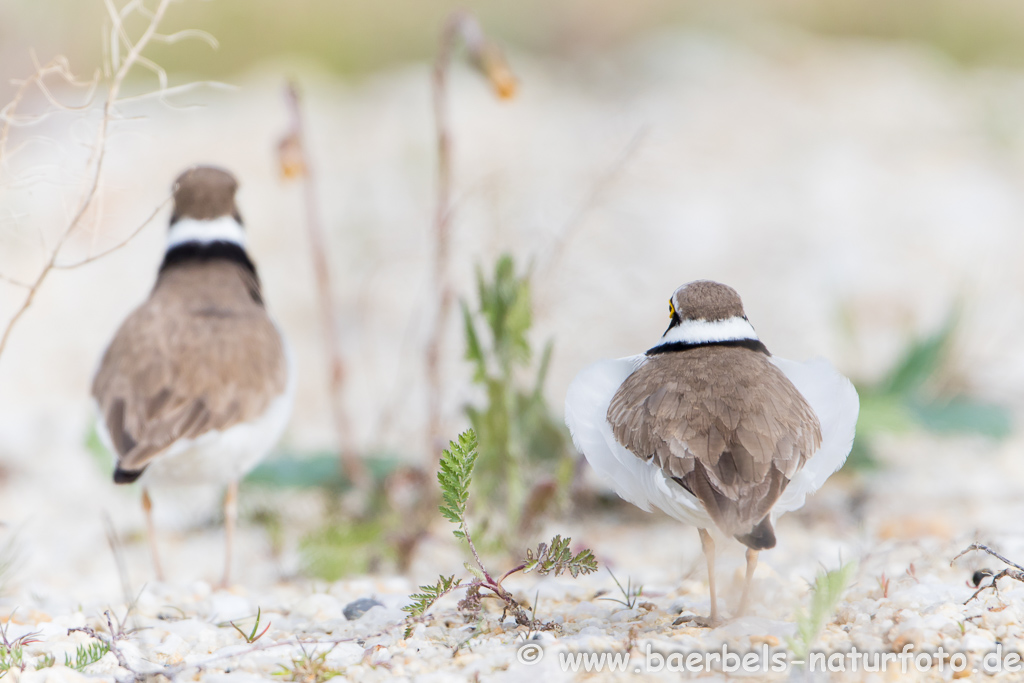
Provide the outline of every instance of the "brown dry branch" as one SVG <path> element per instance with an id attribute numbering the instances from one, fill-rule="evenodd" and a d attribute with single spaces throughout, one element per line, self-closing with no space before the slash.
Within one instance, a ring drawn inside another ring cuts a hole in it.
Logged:
<path id="1" fill-rule="evenodd" d="M 103 258 L 121 249 L 133 240 L 144 228 L 148 226 L 173 199 L 173 195 L 169 193 L 156 207 L 146 219 L 132 230 L 128 235 L 112 246 L 104 250 L 84 258 L 76 262 L 66 264 L 54 263 L 52 268 L 58 270 L 68 270 L 75 269 Z"/>
<path id="2" fill-rule="evenodd" d="M 120 683 L 130 681 L 139 681 L 147 678 L 147 673 L 138 671 L 129 664 L 119 645 L 120 641 L 125 640 L 127 636 L 124 630 L 123 625 L 119 623 L 117 628 L 114 627 L 114 618 L 108 609 L 104 614 L 108 629 L 108 635 L 101 634 L 91 627 L 74 627 L 67 630 L 68 635 L 74 632 L 81 632 L 105 644 L 114 655 L 120 667 L 129 672 L 129 676 L 114 679 Z"/>
<path id="3" fill-rule="evenodd" d="M 993 590 L 998 596 L 998 589 L 997 582 L 1003 578 L 1011 578 L 1020 582 L 1024 582 L 1024 567 L 1010 560 L 984 544 L 975 542 L 955 556 L 951 561 L 951 566 L 959 558 L 970 552 L 977 551 L 982 551 L 998 559 L 1008 566 L 999 572 L 993 573 L 987 570 L 976 572 L 974 585 L 978 588 L 975 592 L 964 604 L 971 602 L 986 590 Z M 989 583 L 982 585 L 985 577 L 990 577 Z"/>
<path id="4" fill-rule="evenodd" d="M 278 148 L 280 169 L 285 179 L 302 178 L 303 184 L 307 231 L 309 236 L 312 260 L 319 299 L 328 373 L 332 416 L 337 438 L 341 467 L 357 491 L 369 491 L 370 475 L 355 446 L 350 422 L 344 403 L 345 364 L 341 354 L 338 336 L 338 323 L 327 256 L 326 238 L 320 214 L 315 180 L 305 142 L 305 132 L 301 102 L 295 83 L 288 82 L 285 95 L 291 119 L 291 129 L 281 141 Z"/>
<path id="5" fill-rule="evenodd" d="M 139 0 L 131 0 L 119 9 L 109 0 L 104 0 L 111 24 L 109 61 L 104 71 L 110 77 L 98 127 L 85 168 L 82 193 L 70 217 L 52 246 L 47 248 L 43 264 L 34 279 L 24 284 L 26 295 L 0 334 L 0 358 L 16 325 L 33 303 L 38 292 L 50 273 L 57 268 L 74 268 L 102 257 L 122 247 L 147 225 L 163 205 L 124 240 L 112 248 L 75 264 L 59 265 L 58 260 L 67 241 L 82 228 L 90 211 L 97 203 L 103 175 L 110 127 L 118 116 L 117 106 L 131 98 L 121 98 L 120 93 L 127 77 L 137 66 L 155 73 L 160 87 L 153 93 L 163 98 L 168 92 L 166 72 L 142 54 L 152 41 L 174 42 L 184 38 L 207 35 L 201 32 L 187 31 L 165 36 L 157 32 L 172 0 L 160 0 L 152 11 Z M 13 100 L 0 111 L 3 123 L 0 133 L 0 164 L 6 164 L 11 153 L 7 146 L 11 127 L 37 122 L 56 111 L 77 109 L 87 111 L 91 109 L 92 95 L 100 81 L 99 73 L 92 81 L 80 81 L 74 77 L 64 57 L 57 57 L 45 66 L 37 66 L 34 74 L 20 81 Z M 68 85 L 88 88 L 88 98 L 84 105 L 73 107 L 59 101 L 47 83 L 53 77 Z M 31 117 L 17 118 L 17 109 L 33 86 L 52 107 L 49 111 Z M 125 27 L 126 21 L 136 15 L 147 21 L 138 38 L 133 41 Z"/>
<path id="6" fill-rule="evenodd" d="M 77 631 L 85 633 L 91 637 L 110 646 L 120 666 L 128 671 L 132 677 L 127 680 L 152 680 L 156 675 L 172 680 L 176 680 L 187 672 L 199 674 L 214 664 L 239 658 L 258 652 L 285 647 L 297 647 L 328 645 L 335 646 L 342 643 L 356 642 L 360 644 L 387 634 L 387 630 L 377 632 L 367 635 L 349 636 L 319 639 L 292 637 L 280 641 L 252 643 L 245 648 L 226 647 L 203 660 L 189 664 L 184 662 L 170 665 L 160 665 L 150 661 L 149 671 L 142 672 L 130 666 L 118 644 L 127 638 L 122 628 L 115 628 L 109 610 L 105 614 L 110 635 L 100 633 L 89 627 L 70 628 L 69 633 Z"/>
<path id="7" fill-rule="evenodd" d="M 515 95 L 517 82 L 499 48 L 484 33 L 476 17 L 464 10 L 456 10 L 449 15 L 442 29 L 432 75 L 432 93 L 438 156 L 437 194 L 433 226 L 435 253 L 433 278 L 437 302 L 432 331 L 425 350 L 428 419 L 427 430 L 429 449 L 439 458 L 443 448 L 441 429 L 442 411 L 442 394 L 440 361 L 447 322 L 450 316 L 454 295 L 448 272 L 449 267 L 452 208 L 452 132 L 448 106 L 448 76 L 453 54 L 460 41 L 465 47 L 470 64 L 485 76 L 501 99 L 509 99 Z"/>

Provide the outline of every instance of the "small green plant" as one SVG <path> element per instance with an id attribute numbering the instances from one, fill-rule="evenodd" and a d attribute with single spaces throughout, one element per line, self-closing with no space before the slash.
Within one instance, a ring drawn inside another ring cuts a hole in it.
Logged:
<path id="1" fill-rule="evenodd" d="M 232 621 L 228 623 L 245 639 L 246 643 L 251 644 L 257 641 L 265 635 L 269 629 L 272 622 L 268 622 L 265 628 L 259 632 L 261 617 L 261 609 L 259 606 L 253 627 L 249 633 L 247 633 Z"/>
<path id="2" fill-rule="evenodd" d="M 382 541 L 384 530 L 379 520 L 357 520 L 347 519 L 329 523 L 305 536 L 300 542 L 299 547 L 304 571 L 309 575 L 329 581 L 336 581 L 342 577 L 369 572 L 390 550 Z"/>
<path id="3" fill-rule="evenodd" d="M 457 526 L 452 535 L 468 544 L 473 560 L 464 564 L 474 578 L 467 582 L 453 576 L 441 576 L 436 584 L 420 586 L 420 592 L 412 595 L 413 602 L 403 608 L 413 618 L 423 616 L 438 599 L 459 588 L 467 588 L 467 595 L 460 603 L 460 609 L 478 612 L 481 598 L 493 597 L 503 601 L 506 612 L 513 616 L 518 624 L 532 628 L 551 628 L 549 624 L 539 625 L 503 586 L 503 582 L 514 573 L 535 571 L 543 575 L 569 573 L 572 577 L 597 571 L 597 563 L 591 550 L 585 549 L 573 554 L 571 550 L 571 539 L 555 536 L 550 543 L 540 543 L 535 551 L 529 549 L 523 561 L 496 580 L 488 570 L 476 549 L 466 517 L 470 486 L 478 456 L 478 442 L 474 430 L 470 429 L 463 433 L 443 452 L 437 477 L 442 490 L 443 501 L 440 510 L 445 519 Z M 408 637 L 412 627 L 411 621 L 406 632 Z"/>
<path id="4" fill-rule="evenodd" d="M 303 573 L 314 578 L 332 581 L 348 576 L 376 571 L 383 564 L 396 565 L 401 572 L 415 543 L 403 546 L 402 541 L 411 535 L 416 541 L 424 535 L 411 530 L 420 516 L 432 517 L 433 504 L 426 505 L 410 514 L 408 507 L 400 511 L 395 510 L 388 498 L 390 483 L 415 468 L 403 465 L 401 457 L 391 454 L 379 453 L 365 459 L 367 470 L 372 477 L 371 485 L 359 490 L 357 506 L 342 504 L 343 497 L 354 487 L 339 469 L 337 453 L 290 453 L 262 463 L 245 479 L 246 483 L 270 491 L 282 489 L 314 489 L 323 493 L 328 506 L 322 521 L 301 536 L 298 547 Z M 250 520 L 264 528 L 275 555 L 283 551 L 285 536 L 282 502 L 271 495 L 250 512 Z M 429 481 L 424 473 L 422 479 Z"/>
<path id="5" fill-rule="evenodd" d="M 789 644 L 795 659 L 805 660 L 823 628 L 832 617 L 841 598 L 856 570 L 856 564 L 852 562 L 841 565 L 838 569 L 825 571 L 818 576 L 813 587 L 810 608 L 807 612 L 800 610 L 796 618 L 797 630 L 796 636 L 790 639 Z"/>
<path id="6" fill-rule="evenodd" d="M 461 586 L 463 579 L 456 579 L 454 575 L 448 577 L 440 576 L 436 585 L 428 585 L 420 586 L 421 593 L 414 593 L 410 597 L 414 602 L 402 609 L 414 616 L 421 616 L 440 598 Z"/>
<path id="7" fill-rule="evenodd" d="M 0 678 L 4 677 L 12 670 L 24 671 L 26 667 L 24 659 L 24 650 L 26 646 L 33 643 L 40 642 L 36 637 L 40 634 L 36 632 L 29 633 L 12 640 L 8 636 L 7 627 L 0 623 Z"/>
<path id="8" fill-rule="evenodd" d="M 538 482 L 534 489 L 550 490 L 553 479 L 563 491 L 571 477 L 573 460 L 570 452 L 568 435 L 560 420 L 553 416 L 543 396 L 543 389 L 553 349 L 550 340 L 545 346 L 535 371 L 529 368 L 534 355 L 527 337 L 533 322 L 529 273 L 517 274 L 513 258 L 507 254 L 499 257 L 489 282 L 478 267 L 477 274 L 479 309 L 473 314 L 464 300 L 462 306 L 466 340 L 466 357 L 473 365 L 473 381 L 483 388 L 487 400 L 483 407 L 468 406 L 465 411 L 479 439 L 480 461 L 477 469 L 482 496 L 488 503 L 487 529 L 501 540 L 514 545 L 554 497 L 530 491 L 527 482 Z"/>
<path id="9" fill-rule="evenodd" d="M 70 655 L 65 655 L 65 666 L 76 670 L 82 672 L 89 666 L 99 661 L 106 653 L 110 651 L 110 647 L 108 643 L 101 641 L 94 641 L 87 644 L 78 646 L 76 650 L 75 657 L 72 659 Z"/>
<path id="10" fill-rule="evenodd" d="M 905 432 L 916 428 L 939 434 L 978 434 L 996 439 L 1006 438 L 1011 430 L 1010 413 L 1006 407 L 981 401 L 943 385 L 940 377 L 955 335 L 958 317 L 953 313 L 942 328 L 932 335 L 912 341 L 897 364 L 879 381 L 873 384 L 857 384 L 860 400 L 860 412 L 856 429 L 856 437 L 848 462 L 851 469 L 870 469 L 878 465 L 872 449 L 872 441 L 879 434 Z"/>
<path id="11" fill-rule="evenodd" d="M 627 583 L 625 589 L 611 570 L 612 569 L 606 567 L 613 580 L 622 594 L 624 598 L 601 598 L 599 599 L 613 601 L 624 605 L 629 609 L 633 609 L 638 599 L 641 595 L 643 590 L 642 584 L 634 589 L 631 584 L 631 577 L 627 577 Z"/>
<path id="12" fill-rule="evenodd" d="M 557 576 L 566 570 L 574 579 L 581 573 L 589 573 L 596 570 L 597 564 L 591 550 L 585 549 L 574 555 L 571 550 L 571 538 L 567 537 L 563 540 L 560 535 L 556 535 L 549 544 L 543 542 L 539 544 L 536 552 L 527 548 L 525 561 L 522 567 L 524 574 L 535 570 L 542 575 L 553 573 Z"/>
<path id="13" fill-rule="evenodd" d="M 327 664 L 326 659 L 330 650 L 319 652 L 308 652 L 304 645 L 300 643 L 301 655 L 292 658 L 290 665 L 280 665 L 281 671 L 274 672 L 274 675 L 285 677 L 289 680 L 298 683 L 322 683 L 341 674 L 338 670 L 333 669 Z"/>
<path id="14" fill-rule="evenodd" d="M 40 670 L 46 668 L 50 668 L 54 666 L 56 662 L 56 657 L 52 654 L 43 654 L 36 663 L 35 668 L 36 670 Z"/>

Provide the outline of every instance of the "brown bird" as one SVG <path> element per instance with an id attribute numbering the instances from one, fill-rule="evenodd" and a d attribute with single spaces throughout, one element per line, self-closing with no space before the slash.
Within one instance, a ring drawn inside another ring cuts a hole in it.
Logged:
<path id="1" fill-rule="evenodd" d="M 211 483 L 227 485 L 224 503 L 226 542 L 222 586 L 229 585 L 239 480 L 267 454 L 283 432 L 291 411 L 294 383 L 285 341 L 266 311 L 256 268 L 246 252 L 245 232 L 235 199 L 238 182 L 228 171 L 208 166 L 195 166 L 179 176 L 174 185 L 174 202 L 166 252 L 149 298 L 125 319 L 105 352 L 93 382 L 92 393 L 99 407 L 98 432 L 116 457 L 115 484 L 140 480 L 149 541 L 158 580 L 163 578 L 152 518 L 150 487 Z"/>
<path id="2" fill-rule="evenodd" d="M 577 447 L 623 498 L 648 512 L 653 504 L 675 519 L 697 526 L 708 565 L 711 624 L 719 622 L 714 571 L 715 542 L 709 530 L 716 530 L 747 545 L 747 573 L 737 614 L 745 612 L 759 552 L 776 546 L 774 520 L 784 512 L 802 507 L 807 494 L 817 490 L 844 462 L 851 448 L 860 403 L 852 384 L 823 359 L 800 363 L 772 357 L 748 321 L 738 294 L 730 287 L 711 281 L 695 281 L 677 289 L 670 300 L 670 325 L 659 343 L 642 355 L 595 363 L 578 374 L 566 397 L 566 420 Z"/>

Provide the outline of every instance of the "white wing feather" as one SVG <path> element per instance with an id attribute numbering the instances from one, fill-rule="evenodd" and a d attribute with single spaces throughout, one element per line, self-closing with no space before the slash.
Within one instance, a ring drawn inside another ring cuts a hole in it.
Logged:
<path id="1" fill-rule="evenodd" d="M 791 481 L 772 510 L 773 519 L 786 512 L 798 509 L 804 505 L 806 496 L 818 490 L 831 475 L 843 465 L 852 447 L 859 410 L 859 397 L 850 380 L 838 372 L 827 360 L 819 358 L 801 362 L 772 357 L 772 362 L 782 371 L 809 403 L 819 419 L 822 435 L 822 445 Z"/>
<path id="2" fill-rule="evenodd" d="M 607 418 L 607 410 L 616 391 L 629 375 L 647 359 L 643 354 L 614 360 L 600 361 L 589 366 L 578 374 L 568 389 L 565 406 L 566 421 L 577 449 L 584 455 L 590 464 L 616 492 L 623 499 L 648 512 L 653 505 L 679 521 L 706 529 L 712 522 L 697 499 L 674 482 L 669 482 L 660 468 L 653 466 L 635 455 L 616 441 Z"/>
<path id="3" fill-rule="evenodd" d="M 616 440 L 606 416 L 608 408 L 615 393 L 628 376 L 646 360 L 644 355 L 596 362 L 580 372 L 568 389 L 565 406 L 566 421 L 576 446 L 599 475 L 625 500 L 648 512 L 653 505 L 679 521 L 703 528 L 708 528 L 714 524 L 697 499 L 674 482 L 669 482 L 661 470 L 633 454 Z M 794 477 L 772 510 L 772 518 L 801 507 L 807 495 L 817 490 L 845 461 L 851 449 L 859 408 L 858 396 L 851 382 L 824 359 L 799 362 L 773 357 L 773 361 L 807 400 L 818 416 L 822 431 L 822 445 Z"/>

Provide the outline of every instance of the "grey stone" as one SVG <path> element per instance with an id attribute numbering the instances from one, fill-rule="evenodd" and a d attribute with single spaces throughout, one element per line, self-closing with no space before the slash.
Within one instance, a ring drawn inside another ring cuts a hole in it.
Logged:
<path id="1" fill-rule="evenodd" d="M 350 621 L 358 620 L 363 614 L 372 608 L 378 606 L 383 606 L 382 603 L 373 598 L 361 598 L 347 604 L 343 609 L 343 613 L 346 619 Z"/>

